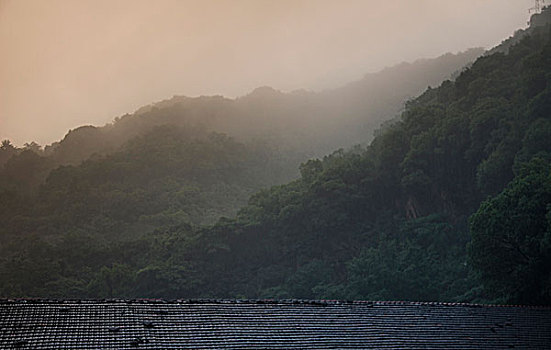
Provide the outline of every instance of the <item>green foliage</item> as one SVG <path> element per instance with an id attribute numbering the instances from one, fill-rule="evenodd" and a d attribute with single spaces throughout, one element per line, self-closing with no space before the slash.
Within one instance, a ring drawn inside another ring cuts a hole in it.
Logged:
<path id="1" fill-rule="evenodd" d="M 399 234 L 381 236 L 376 246 L 365 249 L 348 263 L 350 296 L 355 299 L 382 300 L 460 300 L 459 294 L 465 290 L 465 284 L 469 282 L 468 269 L 462 247 L 467 242 L 468 236 L 463 232 L 457 232 L 454 227 L 438 216 L 434 216 L 410 221 L 403 224 Z"/>
<path id="2" fill-rule="evenodd" d="M 108 129 L 85 128 L 76 130 L 52 150 L 13 150 L 7 142 L 0 147 L 0 156 L 12 152 L 0 173 L 0 296 L 85 297 L 235 297 L 389 299 L 550 303 L 551 181 L 550 172 L 551 148 L 551 46 L 548 27 L 508 48 L 508 52 L 484 56 L 457 77 L 409 102 L 401 117 L 381 130 L 369 146 L 337 151 L 325 157 L 307 161 L 300 166 L 300 178 L 284 185 L 267 186 L 284 181 L 289 172 L 283 169 L 297 159 L 280 159 L 285 154 L 261 142 L 243 144 L 223 134 L 208 132 L 192 120 L 205 116 L 215 118 L 220 109 L 231 108 L 227 100 L 212 98 L 208 109 L 198 99 L 183 100 L 189 123 L 183 127 L 175 100 L 121 119 Z M 262 90 L 240 102 L 265 107 L 263 99 L 282 98 L 277 92 Z M 123 131 L 124 146 L 108 143 L 104 133 Z M 85 134 L 86 146 L 73 152 L 69 146 Z M 469 260 L 466 247 L 470 240 L 468 218 L 471 214 L 472 239 Z M 75 162 L 96 149 L 100 152 L 81 163 Z M 73 165 L 58 166 L 62 153 Z M 99 139 L 106 141 L 103 149 L 94 148 Z M 163 121 L 172 126 L 151 128 Z"/>
<path id="3" fill-rule="evenodd" d="M 470 221 L 472 236 L 470 254 L 473 264 L 481 273 L 484 283 L 494 297 L 512 302 L 532 304 L 549 304 L 551 300 L 551 167 L 550 161 L 535 157 L 531 162 L 522 166 L 517 177 L 498 195 L 483 202 L 477 212 L 472 216 Z"/>
<path id="4" fill-rule="evenodd" d="M 0 230 L 0 252 L 4 257 L 0 264 L 6 283 L 0 286 L 0 294 L 8 296 L 18 295 L 67 297 L 90 296 L 103 297 L 149 295 L 178 297 L 182 293 L 191 293 L 194 289 L 186 271 L 193 271 L 193 266 L 175 259 L 161 260 L 159 254 L 177 254 L 173 247 L 154 248 L 159 238 L 152 233 L 176 230 L 183 237 L 193 234 L 189 224 L 201 225 L 212 223 L 220 217 L 234 215 L 237 208 L 245 204 L 249 195 L 268 184 L 281 181 L 270 169 L 278 163 L 264 157 L 266 149 L 242 144 L 224 135 L 177 127 L 157 127 L 146 134 L 130 141 L 118 152 L 107 155 L 93 157 L 79 165 L 62 166 L 50 171 L 54 163 L 48 158 L 29 150 L 20 151 L 9 160 L 0 174 L 0 216 L 2 223 Z M 50 172 L 43 184 L 46 171 Z"/>
<path id="5" fill-rule="evenodd" d="M 347 152 L 339 151 L 321 160 L 311 160 L 301 166 L 301 180 L 261 192 L 251 198 L 249 205 L 241 210 L 236 220 L 224 222 L 205 237 L 228 249 L 212 251 L 209 258 L 216 262 L 210 269 L 214 271 L 223 264 L 226 272 L 231 271 L 232 277 L 225 276 L 225 289 L 213 284 L 211 289 L 219 296 L 322 297 L 388 299 L 479 301 L 513 301 L 494 293 L 486 278 L 478 279 L 476 270 L 482 265 L 469 265 L 466 248 L 469 239 L 467 219 L 487 196 L 499 193 L 512 179 L 525 160 L 537 155 L 545 162 L 549 162 L 547 126 L 551 113 L 544 114 L 549 81 L 544 84 L 532 72 L 550 72 L 551 66 L 541 53 L 549 50 L 548 37 L 535 32 L 533 37 L 521 41 L 506 54 L 499 53 L 482 58 L 453 82 L 445 82 L 439 89 L 430 89 L 417 99 L 410 102 L 401 119 L 380 132 L 368 148 Z"/>

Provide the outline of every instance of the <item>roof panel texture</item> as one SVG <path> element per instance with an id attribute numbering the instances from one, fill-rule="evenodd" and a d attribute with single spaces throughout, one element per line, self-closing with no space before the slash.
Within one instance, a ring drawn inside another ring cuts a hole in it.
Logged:
<path id="1" fill-rule="evenodd" d="M 315 349 L 540 349 L 551 349 L 551 307 L 492 306 L 464 304 L 399 302 L 357 302 L 292 300 L 286 301 L 236 300 L 232 301 L 210 300 L 163 301 L 157 300 L 49 301 L 45 300 L 2 300 L 0 304 L 0 349 Z"/>

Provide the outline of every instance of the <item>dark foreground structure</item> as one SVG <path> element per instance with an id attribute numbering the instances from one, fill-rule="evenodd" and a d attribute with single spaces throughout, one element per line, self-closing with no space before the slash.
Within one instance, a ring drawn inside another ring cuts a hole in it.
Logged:
<path id="1" fill-rule="evenodd" d="M 289 301 L 233 301 L 209 300 L 165 301 L 155 300 L 59 301 L 33 300 L 2 300 L 0 304 L 0 349 L 7 349 L 260 349 L 385 349 L 392 348 L 427 349 L 551 349 L 551 307 L 494 306 L 463 304 L 396 302 Z"/>

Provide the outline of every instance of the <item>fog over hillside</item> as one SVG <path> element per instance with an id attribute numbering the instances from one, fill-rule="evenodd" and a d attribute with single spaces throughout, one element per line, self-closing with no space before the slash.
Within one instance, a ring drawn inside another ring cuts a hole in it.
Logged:
<path id="1" fill-rule="evenodd" d="M 161 0 L 80 1 L 64 0 L 0 0 L 0 49 L 2 56 L 0 71 L 0 139 L 9 139 L 18 146 L 34 141 L 43 146 L 59 140 L 70 130 L 83 125 L 103 125 L 146 104 L 173 96 L 223 96 L 229 98 L 244 96 L 259 86 L 270 86 L 279 91 L 287 92 L 303 89 L 314 91 L 333 89 L 368 73 L 373 73 L 397 64 L 478 47 L 490 48 L 519 28 L 526 26 L 527 10 L 534 5 L 532 0 L 475 0 L 453 1 L 429 0 L 348 0 L 344 1 L 322 0 L 237 1 Z"/>
<path id="2" fill-rule="evenodd" d="M 176 96 L 141 108 L 102 127 L 86 125 L 71 130 L 62 140 L 43 149 L 36 143 L 16 148 L 5 139 L 0 146 L 0 298 L 236 298 L 364 300 L 401 300 L 550 305 L 551 297 L 551 6 L 530 18 L 530 28 L 520 30 L 488 53 L 476 50 L 398 65 L 332 90 L 283 92 L 267 85 L 236 99 L 216 95 L 199 97 Z M 337 149 L 358 143 L 365 144 L 345 150 Z M 307 159 L 320 152 L 324 157 Z"/>
<path id="3" fill-rule="evenodd" d="M 445 55 L 432 59 L 425 59 L 388 68 L 378 73 L 367 74 L 361 79 L 338 88 L 321 92 L 311 92 L 304 90 L 284 93 L 269 87 L 261 87 L 242 97 L 230 99 L 219 96 L 206 96 L 195 98 L 179 96 L 140 108 L 135 113 L 116 118 L 114 122 L 102 127 L 84 126 L 71 131 L 59 142 L 46 147 L 44 155 L 51 157 L 59 164 L 77 164 L 91 155 L 113 152 L 130 139 L 150 131 L 152 127 L 167 124 L 172 125 L 198 127 L 205 130 L 228 134 L 242 142 L 263 143 L 286 157 L 290 157 L 289 166 L 295 176 L 299 163 L 315 156 L 321 156 L 339 148 L 347 148 L 357 144 L 367 144 L 381 123 L 392 118 L 398 114 L 407 100 L 421 93 L 429 86 L 436 86 L 456 72 L 463 69 L 482 53 L 483 49 L 472 49 L 462 53 Z"/>

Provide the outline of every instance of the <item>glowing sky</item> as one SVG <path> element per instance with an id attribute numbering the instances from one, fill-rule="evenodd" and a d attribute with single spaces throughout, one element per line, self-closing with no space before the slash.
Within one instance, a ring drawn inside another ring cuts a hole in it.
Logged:
<path id="1" fill-rule="evenodd" d="M 489 48 L 525 26 L 533 0 L 338 0 L 234 0 L 230 1 L 146 0 L 0 0 L 0 139 L 9 138 L 17 145 L 32 141 L 45 144 L 61 139 L 68 130 L 84 124 L 102 125 L 117 116 L 133 111 L 139 107 L 177 94 L 191 96 L 220 94 L 231 97 L 243 95 L 256 87 L 266 85 L 286 91 L 302 88 L 316 90 L 336 86 L 397 63 L 480 46 Z"/>

